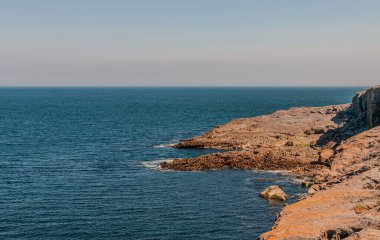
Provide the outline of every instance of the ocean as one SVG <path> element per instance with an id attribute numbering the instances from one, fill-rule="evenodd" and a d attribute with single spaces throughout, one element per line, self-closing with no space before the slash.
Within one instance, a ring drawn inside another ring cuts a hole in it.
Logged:
<path id="1" fill-rule="evenodd" d="M 262 233 L 270 229 L 282 204 L 269 203 L 257 195 L 269 185 L 279 184 L 290 197 L 290 202 L 296 201 L 306 190 L 290 176 L 284 173 L 231 170 L 196 172 L 160 171 L 154 168 L 160 160 L 196 156 L 209 153 L 215 150 L 187 149 L 174 149 L 166 146 L 185 138 L 193 137 L 236 118 L 252 117 L 291 107 L 304 106 L 317 106 L 346 103 L 362 88 L 288 88 L 135 88 L 0 88 L 0 239 L 255 239 Z"/>

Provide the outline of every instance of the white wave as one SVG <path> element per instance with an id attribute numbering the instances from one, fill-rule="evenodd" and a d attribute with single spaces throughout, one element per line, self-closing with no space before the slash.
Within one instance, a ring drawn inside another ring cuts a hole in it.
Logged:
<path id="1" fill-rule="evenodd" d="M 160 159 L 158 160 L 148 161 L 142 162 L 143 166 L 147 168 L 158 170 L 161 170 L 160 164 L 163 162 L 167 162 L 169 163 L 173 161 L 175 159 Z"/>
<path id="2" fill-rule="evenodd" d="M 287 170 L 260 170 L 254 169 L 256 170 L 252 170 L 250 171 L 261 173 L 270 173 L 282 175 L 294 175 L 291 171 Z"/>
<path id="3" fill-rule="evenodd" d="M 173 147 L 177 144 L 175 143 L 172 143 L 168 144 L 161 144 L 153 146 L 155 148 L 168 148 Z"/>

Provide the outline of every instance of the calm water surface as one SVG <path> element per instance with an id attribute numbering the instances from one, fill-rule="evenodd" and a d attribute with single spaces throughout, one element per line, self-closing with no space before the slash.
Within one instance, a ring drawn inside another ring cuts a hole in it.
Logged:
<path id="1" fill-rule="evenodd" d="M 261 233 L 269 229 L 281 205 L 273 205 L 258 197 L 258 193 L 269 185 L 278 184 L 295 200 L 297 194 L 305 191 L 288 176 L 271 173 L 249 171 L 161 172 L 147 167 L 153 160 L 195 156 L 207 153 L 212 150 L 183 150 L 159 147 L 164 143 L 170 143 L 202 133 L 217 125 L 223 124 L 234 118 L 255 116 L 295 106 L 317 106 L 350 102 L 351 98 L 359 88 L 1 88 L 0 93 L 0 239 L 254 239 Z M 272 181 L 256 181 L 261 178 L 273 178 Z"/>

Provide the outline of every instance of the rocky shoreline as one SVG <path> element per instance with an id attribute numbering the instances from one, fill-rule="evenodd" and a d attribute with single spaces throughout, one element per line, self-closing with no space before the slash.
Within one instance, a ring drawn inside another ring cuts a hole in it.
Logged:
<path id="1" fill-rule="evenodd" d="M 180 148 L 209 148 L 222 149 L 228 151 L 186 159 L 175 159 L 174 161 L 161 163 L 161 168 L 185 171 L 233 168 L 237 169 L 288 170 L 298 177 L 305 180 L 303 184 L 309 188 L 308 195 L 296 203 L 286 206 L 280 213 L 272 230 L 261 235 L 260 239 L 264 240 L 285 239 L 380 239 L 380 85 L 357 94 L 353 99 L 352 104 L 317 107 L 292 108 L 288 110 L 281 110 L 269 115 L 252 118 L 236 119 L 222 126 L 217 127 L 202 135 L 191 139 L 184 140 L 173 147 Z"/>

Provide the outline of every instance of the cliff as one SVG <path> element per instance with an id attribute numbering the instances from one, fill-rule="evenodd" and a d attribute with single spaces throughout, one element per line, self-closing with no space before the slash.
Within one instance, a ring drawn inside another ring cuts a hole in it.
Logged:
<path id="1" fill-rule="evenodd" d="M 380 125 L 380 86 L 376 86 L 368 89 L 365 91 L 357 93 L 353 100 L 353 108 L 356 114 L 362 118 L 370 128 Z"/>
<path id="2" fill-rule="evenodd" d="M 380 92 L 380 85 L 357 94 L 353 99 L 352 104 L 318 107 L 295 108 L 278 111 L 272 114 L 254 118 L 236 119 L 225 125 L 217 127 L 203 135 L 190 139 L 184 140 L 175 146 L 179 148 L 213 148 L 222 149 L 228 151 L 186 159 L 177 159 L 172 162 L 160 164 L 163 169 L 172 169 L 184 171 L 231 168 L 242 169 L 285 170 L 293 172 L 298 178 L 305 179 L 309 188 L 308 195 L 296 203 L 285 207 L 281 212 L 272 230 L 262 235 L 261 240 L 290 239 L 380 239 Z"/>

